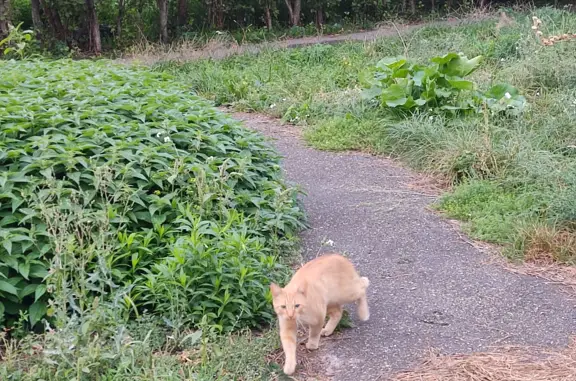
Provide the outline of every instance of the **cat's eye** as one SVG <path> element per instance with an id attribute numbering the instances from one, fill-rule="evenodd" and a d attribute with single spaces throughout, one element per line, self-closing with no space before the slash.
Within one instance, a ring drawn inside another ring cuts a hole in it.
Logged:
<path id="1" fill-rule="evenodd" d="M 285 309 L 286 307 L 286 305 L 281 305 L 281 308 Z"/>
<path id="2" fill-rule="evenodd" d="M 300 304 L 295 304 L 295 308 L 301 307 L 300 306 Z"/>

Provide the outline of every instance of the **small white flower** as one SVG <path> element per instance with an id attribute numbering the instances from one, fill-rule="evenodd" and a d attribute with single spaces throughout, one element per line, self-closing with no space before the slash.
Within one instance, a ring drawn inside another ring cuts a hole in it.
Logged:
<path id="1" fill-rule="evenodd" d="M 161 137 L 163 133 L 162 131 L 158 132 L 156 135 L 157 137 Z"/>
<path id="2" fill-rule="evenodd" d="M 276 107 L 276 104 L 271 104 L 270 107 L 271 109 Z"/>
<path id="3" fill-rule="evenodd" d="M 506 60 L 503 58 L 501 58 L 501 62 L 504 62 Z"/>
<path id="4" fill-rule="evenodd" d="M 334 246 L 334 242 L 331 240 L 326 240 L 325 243 L 326 246 L 332 246 L 330 247 Z"/>
<path id="5" fill-rule="evenodd" d="M 538 92 L 537 91 L 536 96 L 540 96 L 540 92 Z"/>
<path id="6" fill-rule="evenodd" d="M 507 99 L 511 99 L 511 97 L 510 93 L 506 92 L 505 94 L 505 98 Z"/>
<path id="7" fill-rule="evenodd" d="M 167 143 L 171 141 L 170 137 L 168 136 L 167 135 L 164 139 L 164 142 Z"/>
<path id="8" fill-rule="evenodd" d="M 430 116 L 429 119 L 430 120 L 432 121 L 434 118 L 433 116 Z"/>

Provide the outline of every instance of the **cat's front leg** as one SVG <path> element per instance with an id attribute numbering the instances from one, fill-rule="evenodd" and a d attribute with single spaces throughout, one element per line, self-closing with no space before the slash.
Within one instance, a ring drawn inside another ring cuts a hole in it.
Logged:
<path id="1" fill-rule="evenodd" d="M 324 323 L 326 315 L 326 308 L 322 307 L 316 314 L 315 318 L 310 321 L 309 326 L 309 336 L 308 340 L 306 344 L 307 349 L 312 350 L 318 349 L 319 345 L 319 342 Z"/>
<path id="2" fill-rule="evenodd" d="M 283 370 L 286 375 L 292 375 L 295 371 L 297 363 L 296 357 L 297 343 L 297 329 L 296 320 L 281 319 L 279 319 L 280 331 L 280 336 L 283 349 L 285 356 L 285 364 Z"/>

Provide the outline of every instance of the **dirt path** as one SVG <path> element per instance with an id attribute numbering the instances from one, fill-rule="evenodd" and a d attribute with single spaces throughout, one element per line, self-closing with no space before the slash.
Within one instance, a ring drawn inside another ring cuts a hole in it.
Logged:
<path id="1" fill-rule="evenodd" d="M 346 330 L 339 336 L 321 340 L 321 350 L 307 354 L 308 360 L 320 359 L 322 364 L 319 376 L 329 376 L 335 380 L 387 380 L 390 373 L 414 366 L 432 346 L 446 353 L 468 353 L 503 344 L 564 346 L 576 328 L 575 302 L 565 293 L 541 279 L 514 274 L 488 262 L 489 256 L 466 243 L 446 221 L 424 208 L 434 199 L 406 186 L 418 179 L 416 175 L 384 159 L 358 153 L 329 153 L 308 148 L 298 136 L 294 127 L 281 126 L 278 121 L 260 115 L 236 113 L 234 117 L 271 138 L 275 146 L 284 156 L 283 166 L 288 179 L 302 185 L 307 194 L 303 201 L 312 227 L 303 233 L 304 255 L 308 260 L 329 249 L 347 253 L 362 274 L 370 278 L 369 299 L 371 317 L 369 321 Z M 333 240 L 334 247 L 321 247 L 324 240 Z"/>
<path id="2" fill-rule="evenodd" d="M 133 54 L 114 60 L 119 63 L 129 64 L 136 61 L 145 64 L 152 64 L 165 61 L 174 61 L 183 62 L 205 58 L 222 59 L 232 55 L 246 53 L 257 53 L 264 49 L 275 49 L 292 48 L 316 44 L 332 44 L 350 41 L 368 41 L 383 37 L 409 33 L 425 26 L 456 26 L 468 23 L 472 23 L 494 17 L 489 14 L 468 15 L 465 19 L 452 18 L 442 21 L 411 24 L 402 24 L 395 26 L 385 26 L 375 30 L 338 35 L 315 36 L 291 39 L 255 44 L 232 45 L 215 41 L 200 49 L 191 49 L 183 47 L 163 52 L 154 51 L 151 55 L 149 52 Z"/>

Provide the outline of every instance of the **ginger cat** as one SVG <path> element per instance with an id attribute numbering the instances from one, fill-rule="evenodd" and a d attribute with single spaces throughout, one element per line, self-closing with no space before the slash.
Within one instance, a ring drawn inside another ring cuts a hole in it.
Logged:
<path id="1" fill-rule="evenodd" d="M 331 335 L 342 317 L 343 305 L 353 302 L 357 302 L 357 313 L 360 320 L 365 322 L 369 317 L 369 311 L 366 295 L 366 290 L 369 285 L 368 278 L 359 276 L 351 262 L 339 254 L 329 254 L 317 258 L 307 263 L 297 271 L 290 281 L 283 289 L 272 282 L 270 288 L 273 298 L 274 309 L 279 319 L 280 335 L 285 357 L 284 373 L 290 375 L 294 373 L 296 368 L 297 330 L 297 321 L 309 326 L 309 336 L 306 346 L 310 350 L 318 348 L 320 336 L 327 336 Z M 324 327 L 326 315 L 330 316 L 328 321 Z"/>

